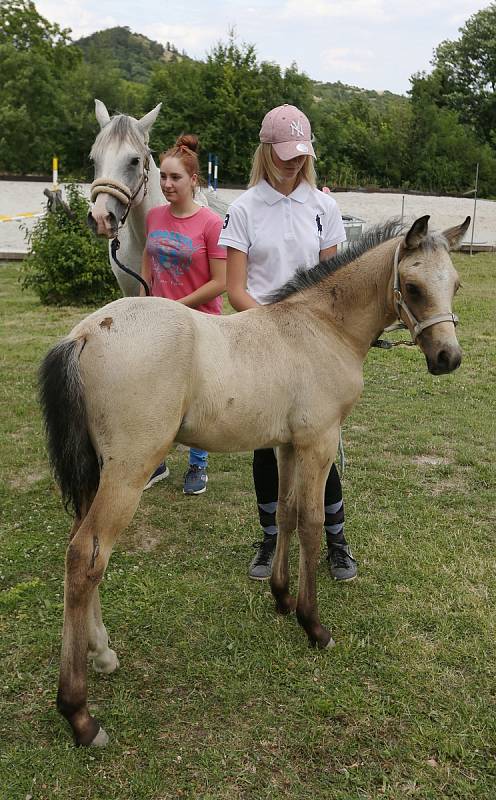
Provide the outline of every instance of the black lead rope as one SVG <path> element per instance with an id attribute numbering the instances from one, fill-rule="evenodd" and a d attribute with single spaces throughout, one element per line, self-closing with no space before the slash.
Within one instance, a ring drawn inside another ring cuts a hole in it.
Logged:
<path id="1" fill-rule="evenodd" d="M 147 282 L 138 273 L 122 264 L 118 259 L 116 255 L 117 250 L 120 248 L 120 242 L 116 236 L 111 243 L 111 254 L 113 259 L 118 266 L 125 272 L 133 277 L 141 283 L 145 290 L 146 296 L 150 296 L 150 289 Z"/>

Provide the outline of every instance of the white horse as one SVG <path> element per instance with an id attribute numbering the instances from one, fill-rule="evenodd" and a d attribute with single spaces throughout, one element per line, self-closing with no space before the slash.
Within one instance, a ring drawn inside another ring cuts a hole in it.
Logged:
<path id="1" fill-rule="evenodd" d="M 111 118 L 105 104 L 96 98 L 95 109 L 100 131 L 93 145 L 90 155 L 95 167 L 95 179 L 91 188 L 91 199 L 94 204 L 88 216 L 89 225 L 96 233 L 112 240 L 118 235 L 120 244 L 118 258 L 123 264 L 139 275 L 141 271 L 142 256 L 146 240 L 146 217 L 150 209 L 166 203 L 160 188 L 160 172 L 152 157 L 148 144 L 150 131 L 160 111 L 161 103 L 138 120 L 130 116 L 119 114 Z M 109 244 L 109 256 L 111 267 L 124 296 L 139 296 L 140 281 L 123 271 L 114 261 Z M 198 190 L 194 200 L 201 205 L 208 205 L 221 216 L 225 215 L 228 206 L 212 194 L 208 201 L 204 193 Z"/>

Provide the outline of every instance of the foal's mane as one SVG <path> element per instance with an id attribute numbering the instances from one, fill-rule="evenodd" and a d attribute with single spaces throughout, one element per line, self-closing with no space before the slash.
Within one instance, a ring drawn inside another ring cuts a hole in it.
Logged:
<path id="1" fill-rule="evenodd" d="M 138 152 L 145 155 L 149 155 L 150 151 L 148 147 L 147 137 L 145 138 L 136 120 L 128 115 L 120 114 L 113 116 L 108 124 L 103 127 L 99 133 L 93 145 L 90 155 L 91 159 L 98 159 L 103 153 L 110 141 L 115 141 L 116 145 L 121 145 L 127 142 L 136 148 Z"/>
<path id="2" fill-rule="evenodd" d="M 387 241 L 401 234 L 404 230 L 404 224 L 399 219 L 392 219 L 384 224 L 375 226 L 369 229 L 357 240 L 353 242 L 345 249 L 329 260 L 321 262 L 309 270 L 300 267 L 292 278 L 279 289 L 267 296 L 268 302 L 273 303 L 286 299 L 295 293 L 303 291 L 312 287 L 352 262 L 370 250 Z"/>

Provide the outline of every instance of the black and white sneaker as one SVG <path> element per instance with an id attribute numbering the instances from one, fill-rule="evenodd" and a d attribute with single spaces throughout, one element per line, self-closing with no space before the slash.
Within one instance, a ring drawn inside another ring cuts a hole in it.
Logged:
<path id="1" fill-rule="evenodd" d="M 350 581 L 356 578 L 357 572 L 357 563 L 352 554 L 349 545 L 344 543 L 334 543 L 328 545 L 328 552 L 326 560 L 328 561 L 330 574 L 335 580 L 343 582 Z"/>
<path id="2" fill-rule="evenodd" d="M 265 580 L 271 577 L 272 565 L 277 542 L 277 534 L 265 536 L 263 541 L 254 543 L 253 546 L 257 548 L 257 552 L 250 564 L 248 574 L 251 579 L 256 580 Z"/>

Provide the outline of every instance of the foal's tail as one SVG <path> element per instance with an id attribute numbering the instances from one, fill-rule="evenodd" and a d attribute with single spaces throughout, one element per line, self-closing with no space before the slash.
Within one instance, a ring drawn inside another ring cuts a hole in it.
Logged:
<path id="1" fill-rule="evenodd" d="M 65 338 L 50 350 L 42 362 L 39 373 L 40 400 L 43 412 L 48 444 L 49 459 L 57 481 L 60 486 L 66 510 L 72 507 L 77 516 L 81 516 L 81 511 L 84 501 L 88 500 L 98 488 L 100 475 L 98 460 L 89 436 L 83 385 L 80 372 L 79 358 L 86 341 L 82 338 L 70 339 Z"/>

